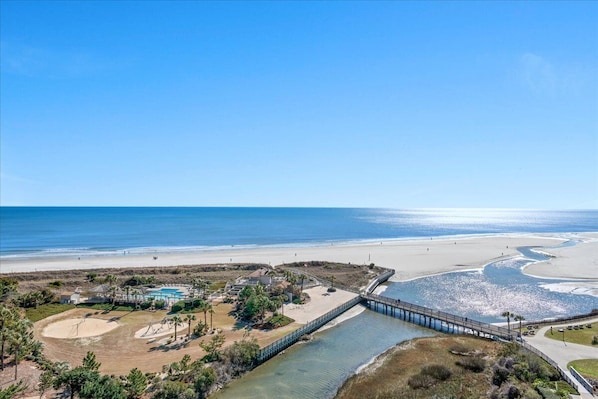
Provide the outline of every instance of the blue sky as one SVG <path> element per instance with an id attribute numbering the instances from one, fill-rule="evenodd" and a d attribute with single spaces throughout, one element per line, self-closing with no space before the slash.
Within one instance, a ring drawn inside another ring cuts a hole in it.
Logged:
<path id="1" fill-rule="evenodd" d="M 280 2 L 67 2 L 1 1 L 1 58 L 0 105 L 1 205 L 272 206 L 455 207 L 598 208 L 598 2 Z"/>

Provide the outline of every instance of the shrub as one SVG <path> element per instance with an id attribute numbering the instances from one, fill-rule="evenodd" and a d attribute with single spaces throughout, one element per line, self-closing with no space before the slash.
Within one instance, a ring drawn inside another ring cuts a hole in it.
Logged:
<path id="1" fill-rule="evenodd" d="M 475 373 L 481 372 L 485 369 L 486 365 L 486 361 L 482 358 L 478 356 L 468 357 L 456 361 L 456 365 L 460 366 L 466 369 Z"/>
<path id="2" fill-rule="evenodd" d="M 592 345 L 598 345 L 598 335 L 595 335 L 592 340 Z"/>
<path id="3" fill-rule="evenodd" d="M 540 386 L 536 388 L 537 390 L 541 395 L 544 399 L 561 399 L 561 398 L 558 394 L 554 393 L 551 389 L 544 387 L 540 387 Z"/>
<path id="4" fill-rule="evenodd" d="M 506 381 L 507 381 L 510 375 L 510 371 L 506 368 L 499 365 L 495 365 L 494 367 L 492 381 L 493 385 L 499 386 L 501 385 Z"/>
<path id="5" fill-rule="evenodd" d="M 449 352 L 455 354 L 465 354 L 469 353 L 469 349 L 462 344 L 458 343 L 449 348 Z"/>
<path id="6" fill-rule="evenodd" d="M 539 393 L 532 389 L 527 389 L 522 396 L 525 399 L 542 399 L 542 397 Z"/>
<path id="7" fill-rule="evenodd" d="M 430 376 L 439 381 L 444 381 L 448 379 L 452 374 L 450 370 L 446 367 L 442 365 L 426 365 L 421 370 L 421 374 Z"/>
<path id="8" fill-rule="evenodd" d="M 49 283 L 48 284 L 48 285 L 54 288 L 58 288 L 62 287 L 63 283 L 61 280 L 55 280 L 57 281 L 53 281 Z"/>
<path id="9" fill-rule="evenodd" d="M 520 397 L 521 395 L 521 393 L 518 387 L 514 385 L 510 385 L 508 389 L 506 393 L 507 393 L 507 398 L 510 399 L 515 399 Z"/>
<path id="10" fill-rule="evenodd" d="M 199 321 L 197 325 L 193 328 L 193 335 L 200 337 L 206 334 L 208 327 L 203 321 Z"/>
<path id="11" fill-rule="evenodd" d="M 417 374 L 409 378 L 408 383 L 409 386 L 413 389 L 427 388 L 433 385 L 436 381 L 434 378 L 428 375 L 421 374 Z"/>
<path id="12" fill-rule="evenodd" d="M 171 310 L 173 313 L 177 313 L 181 311 L 185 308 L 185 301 L 178 301 L 172 306 Z"/>
<path id="13" fill-rule="evenodd" d="M 155 309 L 162 309 L 164 308 L 166 303 L 165 300 L 156 300 L 154 303 Z"/>

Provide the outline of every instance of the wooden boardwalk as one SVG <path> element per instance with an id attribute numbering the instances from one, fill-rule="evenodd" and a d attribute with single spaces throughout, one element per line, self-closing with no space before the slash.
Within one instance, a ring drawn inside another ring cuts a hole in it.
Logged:
<path id="1" fill-rule="evenodd" d="M 414 304 L 407 302 L 378 295 L 372 293 L 379 284 L 386 281 L 395 273 L 393 269 L 375 278 L 364 291 L 354 298 L 304 326 L 269 345 L 261 349 L 258 355 L 257 363 L 261 364 L 295 343 L 304 335 L 315 331 L 344 312 L 360 303 L 364 304 L 374 311 L 381 311 L 390 316 L 443 332 L 461 334 L 470 334 L 491 339 L 516 342 L 525 348 L 537 354 L 556 368 L 563 379 L 576 389 L 580 388 L 558 364 L 545 354 L 518 339 L 517 331 L 483 322 Z"/>
<path id="2" fill-rule="evenodd" d="M 422 326 L 440 331 L 452 333 L 467 333 L 487 338 L 511 341 L 516 340 L 517 336 L 517 332 L 506 328 L 437 310 L 391 298 L 369 293 L 361 293 L 362 300 L 366 302 L 368 307 L 373 310 L 381 311 L 390 316 L 396 317 Z"/>

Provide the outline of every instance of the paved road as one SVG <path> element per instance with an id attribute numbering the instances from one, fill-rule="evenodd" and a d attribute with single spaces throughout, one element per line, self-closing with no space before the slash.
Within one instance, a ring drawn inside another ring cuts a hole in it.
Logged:
<path id="1" fill-rule="evenodd" d="M 548 326 L 540 329 L 535 336 L 525 337 L 525 341 L 530 345 L 534 347 L 550 357 L 561 367 L 568 372 L 567 364 L 573 360 L 586 359 L 598 359 L 598 347 L 594 347 L 564 342 L 561 340 L 555 340 L 550 338 L 544 337 L 545 332 L 551 328 Z M 566 328 L 566 325 L 577 324 L 573 322 L 572 323 L 553 325 L 553 333 L 557 336 L 563 336 L 558 331 L 559 328 Z M 583 322 L 583 324 L 592 323 L 598 335 L 598 318 L 592 320 Z M 582 393 L 590 394 L 587 391 Z M 568 334 L 566 329 L 565 334 Z M 571 376 L 574 381 L 575 379 Z"/>

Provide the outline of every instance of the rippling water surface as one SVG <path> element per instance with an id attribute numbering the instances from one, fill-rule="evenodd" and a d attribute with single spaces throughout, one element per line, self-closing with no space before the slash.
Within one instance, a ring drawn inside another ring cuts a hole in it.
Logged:
<path id="1" fill-rule="evenodd" d="M 295 346 L 233 383 L 214 397 L 221 399 L 244 398 L 332 398 L 342 383 L 362 365 L 395 344 L 416 337 L 433 335 L 432 331 L 372 311 L 367 310 L 357 316 L 317 335 L 312 342 Z M 585 313 L 598 308 L 598 298 L 592 296 L 550 291 L 542 287 L 547 283 L 556 284 L 560 280 L 546 280 L 527 276 L 520 271 L 522 267 L 531 262 L 544 259 L 543 255 L 535 253 L 526 248 L 521 248 L 522 256 L 493 263 L 479 271 L 452 273 L 422 278 L 408 282 L 390 283 L 383 295 L 415 303 L 487 322 L 506 322 L 500 315 L 507 310 L 531 320 Z"/>
<path id="2" fill-rule="evenodd" d="M 542 255 L 532 252 L 528 249 L 522 248 L 523 256 L 492 263 L 480 271 L 453 273 L 427 277 L 407 282 L 390 283 L 383 295 L 393 298 L 399 298 L 406 301 L 487 322 L 505 322 L 500 313 L 507 311 L 524 316 L 528 320 L 534 320 L 586 313 L 598 308 L 598 297 L 551 291 L 543 287 L 544 285 L 565 282 L 570 280 L 539 279 L 525 275 L 521 270 L 523 266 L 536 260 L 545 259 Z"/>

